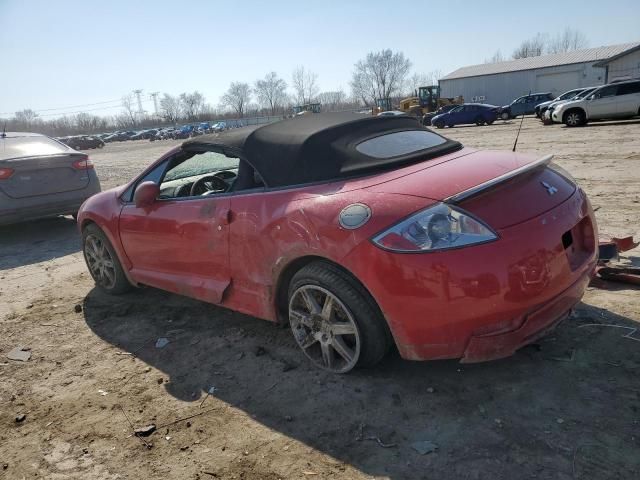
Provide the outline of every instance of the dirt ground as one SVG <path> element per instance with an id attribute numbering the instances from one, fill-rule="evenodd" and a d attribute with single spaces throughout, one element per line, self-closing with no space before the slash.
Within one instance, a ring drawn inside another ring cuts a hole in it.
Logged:
<path id="1" fill-rule="evenodd" d="M 418 363 L 403 361 L 394 353 L 376 368 L 338 377 L 312 368 L 297 349 L 288 330 L 217 307 L 149 288 L 113 299 L 96 291 L 83 262 L 75 223 L 68 217 L 0 228 L 0 479 L 439 479 L 640 479 L 640 332 L 634 331 L 640 320 L 639 289 L 612 283 L 607 290 L 590 287 L 576 312 L 550 336 L 503 361 L 463 366 L 453 361 Z M 640 121 L 595 123 L 583 128 L 545 127 L 528 117 L 521 132 L 518 149 L 540 155 L 550 153 L 579 180 L 594 204 L 601 232 L 640 237 Z M 89 152 L 105 188 L 124 182 L 169 148 L 170 143 L 128 142 Z M 511 149 L 518 122 L 499 122 L 489 127 L 457 127 L 443 132 L 473 148 Z M 27 362 L 10 361 L 5 355 L 16 346 L 30 347 L 31 357 Z M 153 423 L 159 428 L 143 441 L 132 436 L 130 423 L 137 428 Z M 427 440 L 438 448 L 422 456 L 411 445 Z M 622 261 L 640 267 L 640 248 L 626 253 Z M 159 336 L 171 342 L 163 348 L 154 347 Z"/>

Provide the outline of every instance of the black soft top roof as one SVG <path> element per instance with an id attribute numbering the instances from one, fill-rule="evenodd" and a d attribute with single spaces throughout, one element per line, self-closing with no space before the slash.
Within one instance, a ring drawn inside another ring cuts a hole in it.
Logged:
<path id="1" fill-rule="evenodd" d="M 459 143 L 448 139 L 434 147 L 388 158 L 375 158 L 359 152 L 355 147 L 365 140 L 390 133 L 411 130 L 426 130 L 415 118 L 404 116 L 371 116 L 349 113 L 321 113 L 302 116 L 269 124 L 246 127 L 196 137 L 183 143 L 183 150 L 200 150 L 213 146 L 227 151 L 231 155 L 239 154 L 257 170 L 269 187 L 284 186 L 331 180 L 393 168 L 442 155 L 461 148 Z"/>

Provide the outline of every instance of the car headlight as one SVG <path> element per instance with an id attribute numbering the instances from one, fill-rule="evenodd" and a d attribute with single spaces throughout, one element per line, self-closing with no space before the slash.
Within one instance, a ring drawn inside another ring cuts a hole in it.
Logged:
<path id="1" fill-rule="evenodd" d="M 462 247 L 489 242 L 498 239 L 497 234 L 484 224 L 467 213 L 444 203 L 440 203 L 414 214 L 372 238 L 373 243 L 384 249 L 396 252 L 430 252 Z"/>

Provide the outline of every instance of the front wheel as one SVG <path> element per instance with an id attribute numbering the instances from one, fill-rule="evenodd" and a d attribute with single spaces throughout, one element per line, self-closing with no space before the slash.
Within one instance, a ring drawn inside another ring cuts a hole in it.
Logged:
<path id="1" fill-rule="evenodd" d="M 435 122 L 434 125 L 436 128 L 440 129 L 444 128 L 445 125 L 444 124 L 442 121 L 437 121 L 439 122 Z"/>
<path id="2" fill-rule="evenodd" d="M 358 283 L 338 268 L 328 263 L 320 261 L 311 263 L 296 273 L 291 281 L 288 294 L 289 302 L 289 321 L 295 340 L 303 352 L 317 367 L 336 373 L 345 373 L 357 366 L 371 366 L 379 362 L 385 355 L 390 345 L 390 337 L 384 320 L 374 302 Z"/>
<path id="3" fill-rule="evenodd" d="M 585 123 L 585 117 L 582 111 L 577 110 L 567 112 L 564 116 L 564 123 L 569 127 L 574 127 L 579 126 Z"/>
<path id="4" fill-rule="evenodd" d="M 97 286 L 109 293 L 114 294 L 121 294 L 131 289 L 131 285 L 125 275 L 114 249 L 104 233 L 94 223 L 84 228 L 82 233 L 83 243 L 83 254 L 89 271 Z"/>
<path id="5" fill-rule="evenodd" d="M 505 121 L 510 119 L 510 114 L 507 112 L 502 112 L 500 116 L 501 120 Z"/>
<path id="6" fill-rule="evenodd" d="M 479 117 L 476 117 L 475 121 L 474 121 L 477 126 L 481 126 L 485 123 L 483 118 L 481 116 L 477 116 Z"/>

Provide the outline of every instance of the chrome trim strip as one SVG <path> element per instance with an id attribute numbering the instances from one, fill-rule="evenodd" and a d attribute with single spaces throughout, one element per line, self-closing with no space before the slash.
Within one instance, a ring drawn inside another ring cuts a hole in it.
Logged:
<path id="1" fill-rule="evenodd" d="M 554 155 L 550 154 L 535 161 L 522 166 L 516 169 L 468 189 L 448 197 L 442 201 L 446 203 L 457 203 L 481 192 L 491 187 L 509 180 L 530 171 L 550 163 Z"/>

